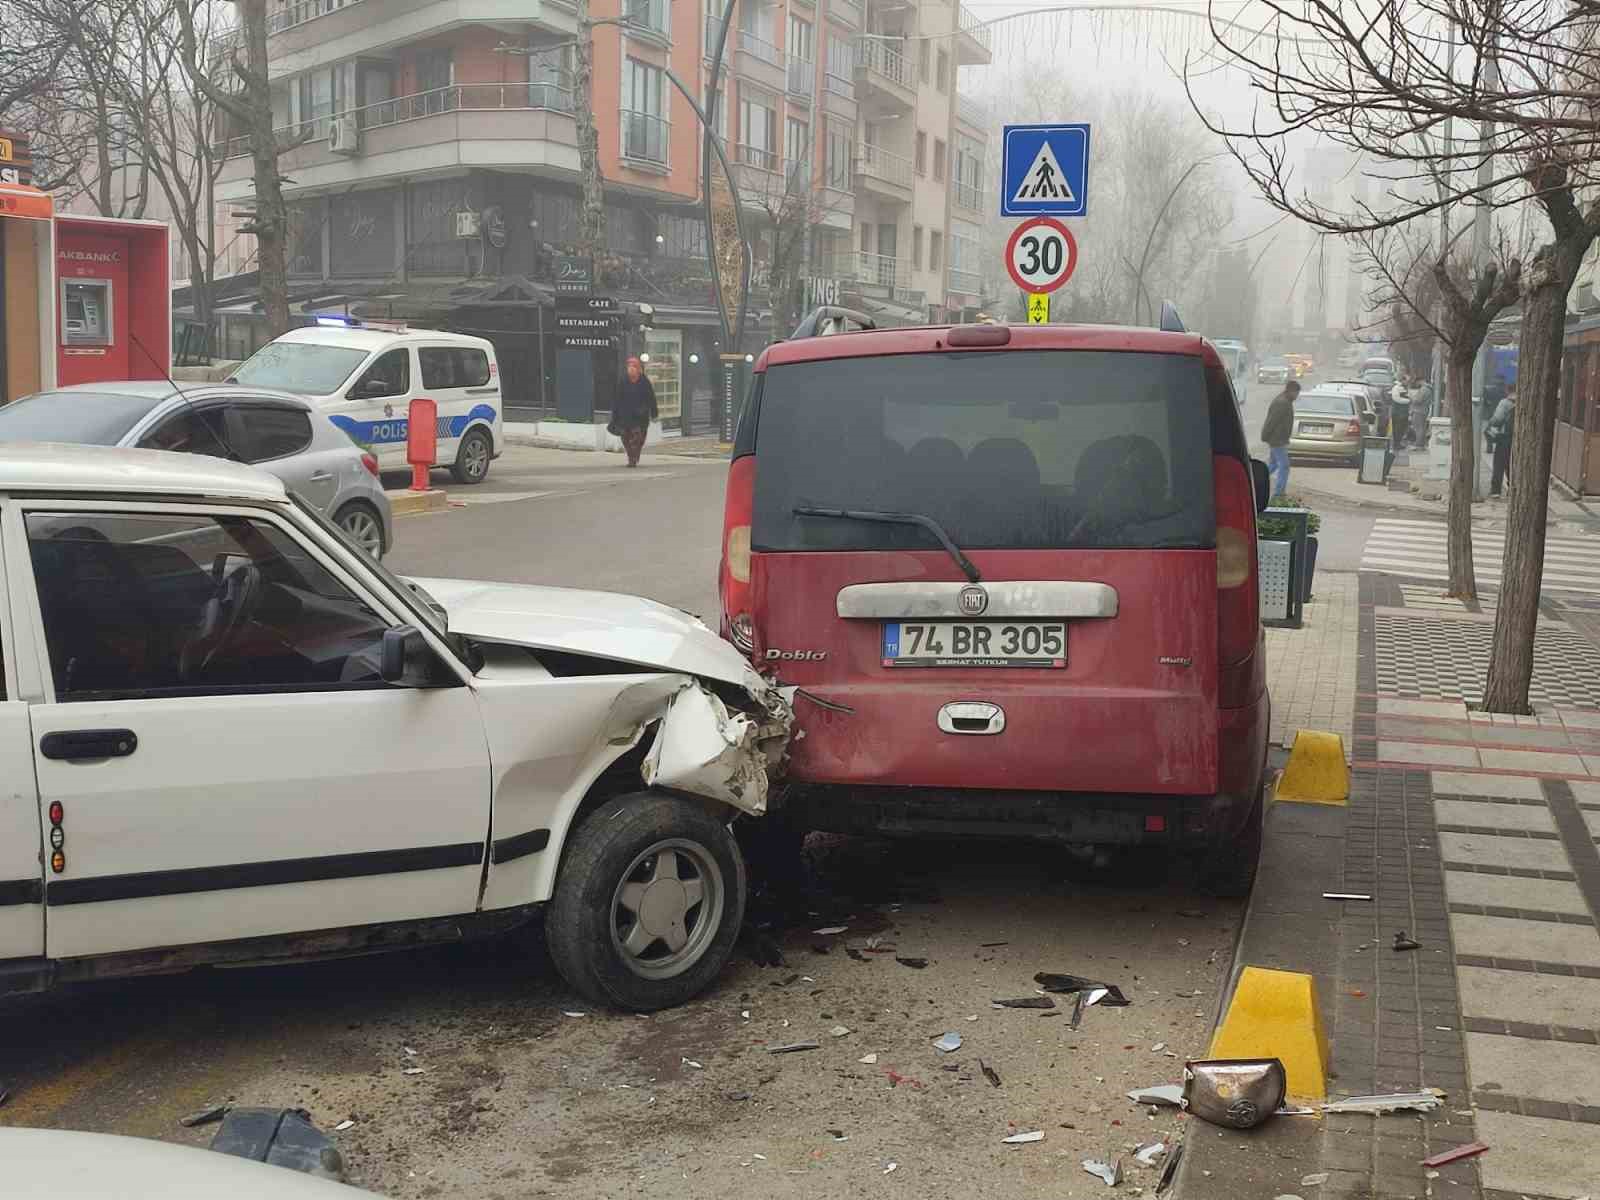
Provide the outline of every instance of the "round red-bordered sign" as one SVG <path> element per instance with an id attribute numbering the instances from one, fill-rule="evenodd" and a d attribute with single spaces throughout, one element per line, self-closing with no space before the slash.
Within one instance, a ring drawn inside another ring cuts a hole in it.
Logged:
<path id="1" fill-rule="evenodd" d="M 1019 288 L 1030 293 L 1049 293 L 1061 287 L 1074 273 L 1078 253 L 1075 239 L 1065 225 L 1052 217 L 1037 217 L 1021 223 L 1013 232 L 1008 240 L 1005 253 L 1008 272 Z"/>

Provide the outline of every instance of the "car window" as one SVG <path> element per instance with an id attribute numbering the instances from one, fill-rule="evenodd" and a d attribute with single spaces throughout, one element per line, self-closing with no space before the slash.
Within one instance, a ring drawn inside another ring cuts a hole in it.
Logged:
<path id="1" fill-rule="evenodd" d="M 239 432 L 234 445 L 246 463 L 259 463 L 274 460 L 304 451 L 312 441 L 312 428 L 310 414 L 304 410 L 280 405 L 238 405 L 233 407 L 234 426 Z"/>
<path id="2" fill-rule="evenodd" d="M 378 673 L 385 622 L 280 528 L 259 519 L 219 515 L 34 512 L 25 519 L 57 700 L 76 701 L 384 686 Z"/>
<path id="3" fill-rule="evenodd" d="M 490 379 L 489 361 L 486 353 L 479 349 L 465 347 L 456 350 L 457 360 L 457 378 L 461 381 L 461 386 L 478 387 L 486 385 Z"/>
<path id="4" fill-rule="evenodd" d="M 423 387 L 427 390 L 467 386 L 459 381 L 457 371 L 457 357 L 453 349 L 442 347 L 420 348 L 418 352 Z"/>
<path id="5" fill-rule="evenodd" d="M 389 396 L 406 396 L 410 390 L 410 352 L 406 347 L 384 353 L 362 374 L 353 389 L 361 397 L 379 398 Z M 375 382 L 381 384 L 384 390 L 369 389 L 368 385 Z"/>
<path id="6" fill-rule="evenodd" d="M 273 342 L 263 347 L 237 370 L 231 378 L 236 382 L 256 387 L 279 389 L 298 394 L 326 395 L 340 390 L 344 383 L 367 356 L 368 350 L 305 342 Z"/>
<path id="7" fill-rule="evenodd" d="M 85 390 L 62 390 L 34 394 L 0 406 L 0 441 L 53 441 L 114 446 L 161 401 L 161 397 Z"/>
<path id="8" fill-rule="evenodd" d="M 204 408 L 183 408 L 161 422 L 138 443 L 143 448 L 207 455 L 222 458 L 234 459 L 238 457 L 230 447 L 225 428 L 225 411 L 221 404 Z"/>
<path id="9" fill-rule="evenodd" d="M 1354 401 L 1347 395 L 1332 393 L 1302 393 L 1295 401 L 1296 415 L 1313 414 L 1337 415 L 1349 417 L 1354 415 Z"/>

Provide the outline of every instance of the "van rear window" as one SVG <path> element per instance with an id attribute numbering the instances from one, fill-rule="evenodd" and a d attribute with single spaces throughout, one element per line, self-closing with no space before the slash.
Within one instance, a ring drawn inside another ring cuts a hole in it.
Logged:
<path id="1" fill-rule="evenodd" d="M 962 549 L 1212 547 L 1215 539 L 1208 398 L 1202 362 L 1193 356 L 1093 351 L 999 351 L 847 358 L 774 366 L 760 387 L 753 548 L 768 551 L 836 551 L 935 547 L 929 532 L 916 527 L 795 515 L 798 507 L 916 513 L 936 520 Z"/>

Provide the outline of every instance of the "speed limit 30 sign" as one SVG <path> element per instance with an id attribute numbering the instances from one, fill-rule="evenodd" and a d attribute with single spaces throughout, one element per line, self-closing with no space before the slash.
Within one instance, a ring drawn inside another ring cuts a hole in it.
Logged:
<path id="1" fill-rule="evenodd" d="M 1011 277 L 1022 290 L 1033 293 L 1049 293 L 1061 287 L 1071 276 L 1076 266 L 1077 248 L 1073 235 L 1060 221 L 1047 217 L 1038 217 L 1020 224 L 1010 236 L 1006 249 L 1006 264 Z"/>

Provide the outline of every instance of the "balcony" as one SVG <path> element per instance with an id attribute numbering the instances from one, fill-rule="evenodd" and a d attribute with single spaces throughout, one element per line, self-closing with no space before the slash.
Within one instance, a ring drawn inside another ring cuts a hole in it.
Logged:
<path id="1" fill-rule="evenodd" d="M 364 0 L 291 0 L 281 8 L 267 14 L 267 32 L 269 36 L 294 28 L 331 13 L 366 2 Z"/>
<path id="2" fill-rule="evenodd" d="M 802 99 L 809 105 L 814 95 L 816 79 L 816 63 L 790 54 L 787 60 L 787 91 L 792 98 Z"/>
<path id="3" fill-rule="evenodd" d="M 621 110 L 621 154 L 626 163 L 666 171 L 668 162 L 670 125 L 666 120 L 658 115 L 628 110 Z"/>
<path id="4" fill-rule="evenodd" d="M 828 0 L 829 12 L 836 18 L 857 28 L 861 27 L 863 23 L 862 5 L 859 0 Z"/>
<path id="5" fill-rule="evenodd" d="M 860 282 L 892 289 L 908 285 L 910 281 L 910 265 L 907 261 L 888 255 L 857 251 L 854 275 Z"/>
<path id="6" fill-rule="evenodd" d="M 957 94 L 955 107 L 957 119 L 987 137 L 991 119 L 988 107 L 980 102 L 965 96 Z"/>
<path id="7" fill-rule="evenodd" d="M 639 37 L 666 45 L 670 44 L 670 9 L 668 0 L 628 0 L 626 29 L 630 37 Z"/>
<path id="8" fill-rule="evenodd" d="M 342 61 L 364 57 L 391 57 L 405 46 L 432 39 L 466 25 L 485 24 L 507 29 L 527 29 L 538 41 L 552 33 L 570 37 L 576 33 L 575 12 L 557 2 L 530 5 L 526 0 L 407 0 L 301 0 L 272 12 L 268 49 L 273 77 L 283 77 Z M 659 7 L 667 0 L 644 0 Z"/>
<path id="9" fill-rule="evenodd" d="M 736 31 L 741 51 L 768 65 L 779 66 L 782 62 L 782 56 L 775 45 L 758 34 L 741 28 Z"/>
<path id="10" fill-rule="evenodd" d="M 958 14 L 959 31 L 956 41 L 958 65 L 986 65 L 992 62 L 992 32 L 990 28 L 980 25 L 980 18 L 962 4 Z"/>
<path id="11" fill-rule="evenodd" d="M 981 273 L 952 267 L 949 271 L 949 292 L 975 298 L 983 294 L 983 281 Z"/>
<path id="12" fill-rule="evenodd" d="M 340 185 L 387 175 L 462 166 L 499 166 L 538 163 L 560 169 L 577 170 L 574 93 L 568 78 L 533 83 L 460 85 L 390 99 L 275 130 L 283 152 L 279 164 L 297 188 Z M 217 149 L 226 159 L 218 183 L 219 196 L 232 201 L 248 193 L 252 169 L 248 139 L 240 137 L 220 144 Z M 329 138 L 336 123 L 353 125 L 356 135 L 354 145 L 335 153 Z"/>
<path id="13" fill-rule="evenodd" d="M 911 160 L 869 143 L 860 143 L 857 149 L 856 172 L 859 185 L 879 197 L 901 203 L 909 203 L 912 192 L 913 165 Z"/>
<path id="14" fill-rule="evenodd" d="M 916 84 L 913 69 L 904 54 L 891 43 L 873 38 L 860 38 L 856 45 L 856 72 L 858 83 L 864 84 L 868 91 L 894 108 L 909 111 L 914 108 Z M 858 93 L 858 100 L 867 97 Z"/>
<path id="15" fill-rule="evenodd" d="M 980 184 L 954 179 L 951 184 L 952 201 L 956 207 L 980 214 L 982 210 L 982 190 Z"/>

